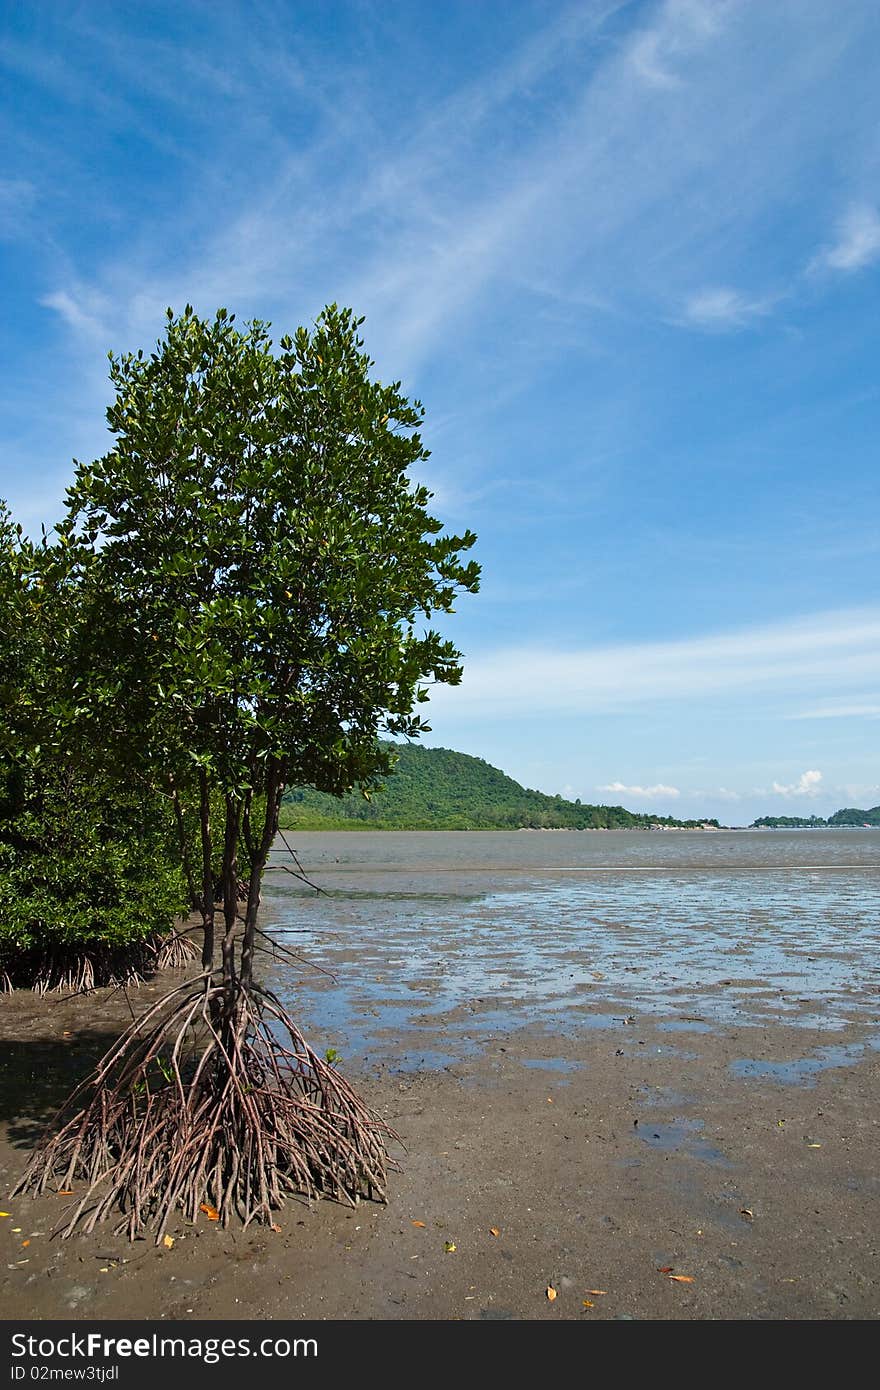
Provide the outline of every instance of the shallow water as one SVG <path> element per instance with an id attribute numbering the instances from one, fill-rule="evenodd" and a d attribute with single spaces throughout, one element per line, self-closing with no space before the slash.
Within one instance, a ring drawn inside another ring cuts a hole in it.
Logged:
<path id="1" fill-rule="evenodd" d="M 812 1085 L 820 1074 L 827 1070 L 846 1068 L 856 1063 L 869 1051 L 880 1051 L 880 1036 L 874 1035 L 864 1041 L 842 1045 L 821 1047 L 804 1056 L 786 1061 L 776 1061 L 764 1059 L 738 1059 L 731 1064 L 730 1069 L 733 1075 L 742 1078 L 767 1080 L 782 1085 Z"/>
<path id="2" fill-rule="evenodd" d="M 693 1035 L 723 1026 L 776 1022 L 835 1031 L 857 1022 L 869 1027 L 880 1014 L 880 831 L 800 832 L 300 833 L 286 840 L 322 894 L 316 897 L 282 870 L 295 864 L 286 846 L 278 843 L 264 899 L 263 925 L 310 964 L 276 963 L 265 969 L 270 982 L 317 1034 L 346 1057 L 405 1067 L 450 1066 L 514 1029 L 533 1024 L 563 1036 L 598 1027 L 628 1032 L 628 1025 L 650 1019 L 669 1031 Z"/>
<path id="3" fill-rule="evenodd" d="M 673 1120 L 664 1123 L 644 1119 L 638 1129 L 638 1138 L 652 1148 L 665 1152 L 681 1152 L 704 1161 L 730 1166 L 722 1150 L 702 1137 L 704 1123 L 700 1119 L 676 1116 Z"/>

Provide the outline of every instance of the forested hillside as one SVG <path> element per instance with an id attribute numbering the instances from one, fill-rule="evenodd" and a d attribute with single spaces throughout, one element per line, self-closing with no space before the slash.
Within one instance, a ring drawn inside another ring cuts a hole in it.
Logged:
<path id="1" fill-rule="evenodd" d="M 851 808 L 845 808 L 838 811 L 832 816 L 828 818 L 827 825 L 832 826 L 861 826 L 868 825 L 880 828 L 880 806 L 866 810 Z"/>
<path id="2" fill-rule="evenodd" d="M 667 817 L 634 814 L 619 806 L 585 805 L 525 788 L 484 760 L 446 749 L 411 744 L 398 746 L 398 765 L 381 792 L 375 793 L 370 801 L 357 792 L 337 799 L 305 788 L 291 788 L 285 795 L 281 813 L 281 827 L 365 829 L 482 829 L 557 828 L 584 829 L 698 826 L 704 822 L 680 822 Z"/>
<path id="3" fill-rule="evenodd" d="M 755 821 L 752 828 L 809 828 L 842 827 L 863 827 L 867 826 L 880 828 L 880 805 L 871 809 L 843 808 L 835 813 L 826 820 L 815 816 L 808 818 L 789 816 L 764 816 Z"/>

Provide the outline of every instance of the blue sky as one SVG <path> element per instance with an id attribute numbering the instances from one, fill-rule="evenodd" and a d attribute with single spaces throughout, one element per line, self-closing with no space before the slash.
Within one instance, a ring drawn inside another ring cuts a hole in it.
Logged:
<path id="1" fill-rule="evenodd" d="M 106 450 L 107 352 L 153 344 L 167 305 L 269 318 L 280 336 L 334 300 L 356 308 L 379 372 L 425 402 L 435 512 L 452 527 L 478 531 L 483 592 L 464 599 L 449 629 L 467 655 L 464 685 L 433 700 L 434 742 L 485 757 L 529 785 L 574 797 L 742 824 L 761 813 L 808 814 L 880 802 L 880 653 L 877 338 L 880 280 L 880 9 L 873 0 L 578 0 L 435 0 L 61 5 L 0 5 L 0 232 L 4 313 L 0 322 L 0 492 L 30 529 L 56 518 L 72 462 Z"/>

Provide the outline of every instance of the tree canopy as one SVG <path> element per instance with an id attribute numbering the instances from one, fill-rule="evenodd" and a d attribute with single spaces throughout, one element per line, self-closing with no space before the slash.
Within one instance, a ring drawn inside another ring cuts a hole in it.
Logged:
<path id="1" fill-rule="evenodd" d="M 224 308 L 206 322 L 188 306 L 177 318 L 169 311 L 164 339 L 153 352 L 110 357 L 116 398 L 107 415 L 115 446 L 97 462 L 79 466 L 68 499 L 68 534 L 93 557 L 88 638 L 80 653 L 85 704 L 124 759 L 163 779 L 173 795 L 198 782 L 205 853 L 215 829 L 207 822 L 210 790 L 223 793 L 226 934 L 232 929 L 238 845 L 242 838 L 252 859 L 248 915 L 250 926 L 285 784 L 295 780 L 335 794 L 379 778 L 390 765 L 379 731 L 418 736 L 427 681 L 457 683 L 461 675 L 460 655 L 451 642 L 418 622 L 452 610 L 458 591 L 477 589 L 478 565 L 461 559 L 474 535 L 446 536 L 427 508 L 431 493 L 411 480 L 408 470 L 428 457 L 419 432 L 424 409 L 401 394 L 400 384 L 375 381 L 353 312 L 330 305 L 310 331 L 302 327 L 273 351 L 267 325 L 256 321 L 239 329 Z"/>
<path id="2" fill-rule="evenodd" d="M 386 764 L 375 738 L 379 726 L 412 736 L 420 732 L 420 682 L 460 680 L 459 652 L 434 632 L 417 633 L 416 618 L 450 611 L 459 588 L 476 589 L 478 568 L 459 559 L 473 535 L 446 537 L 426 509 L 431 494 L 408 480 L 408 469 L 428 456 L 419 434 L 423 407 L 405 400 L 398 384 L 373 382 L 353 314 L 333 306 L 324 311 L 312 332 L 302 328 L 274 354 L 265 324 L 251 323 L 241 330 L 223 309 L 208 323 L 187 308 L 179 318 L 169 315 L 165 340 L 149 357 L 141 353 L 110 359 L 117 399 L 107 414 L 116 445 L 103 459 L 79 469 L 69 496 L 70 513 L 99 556 L 105 610 L 92 628 L 97 663 L 125 685 L 116 704 L 127 737 L 133 701 L 170 753 L 172 734 L 191 764 L 209 769 L 217 784 L 235 795 L 264 781 L 273 763 L 283 764 L 283 776 L 336 791 Z"/>

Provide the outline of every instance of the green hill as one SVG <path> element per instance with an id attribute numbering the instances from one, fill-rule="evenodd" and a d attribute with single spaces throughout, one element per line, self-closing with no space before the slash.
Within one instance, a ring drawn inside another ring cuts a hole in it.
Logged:
<path id="1" fill-rule="evenodd" d="M 861 827 L 868 826 L 880 828 L 880 806 L 867 810 L 852 808 L 845 808 L 838 811 L 826 820 L 815 816 L 808 818 L 789 816 L 764 816 L 753 822 L 752 828 L 814 828 L 837 827 Z"/>
<path id="2" fill-rule="evenodd" d="M 813 815 L 808 818 L 795 816 L 763 816 L 754 821 L 751 828 L 768 828 L 777 829 L 824 828 L 828 825 L 825 819 Z"/>
<path id="3" fill-rule="evenodd" d="M 868 825 L 880 828 L 880 806 L 867 810 L 863 810 L 851 808 L 845 808 L 838 811 L 828 819 L 827 824 L 831 826 L 861 826 Z"/>
<path id="4" fill-rule="evenodd" d="M 412 744 L 397 745 L 398 763 L 382 790 L 367 800 L 358 792 L 337 798 L 306 788 L 291 788 L 285 794 L 281 815 L 281 828 L 316 829 L 396 829 L 465 830 L 646 828 L 659 827 L 699 827 L 703 822 L 634 814 L 619 806 L 585 805 L 524 788 L 484 760 L 443 748 L 430 748 Z"/>

